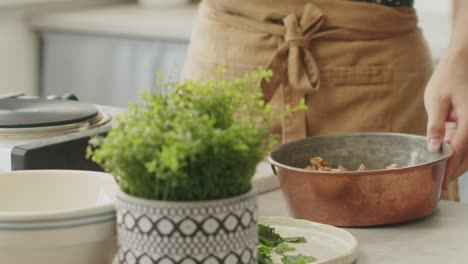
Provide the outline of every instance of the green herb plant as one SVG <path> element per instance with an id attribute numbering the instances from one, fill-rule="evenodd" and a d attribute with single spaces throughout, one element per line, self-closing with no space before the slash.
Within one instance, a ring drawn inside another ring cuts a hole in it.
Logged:
<path id="1" fill-rule="evenodd" d="M 174 82 L 165 82 L 164 77 L 160 77 L 155 90 L 163 92 L 145 91 L 140 102 L 129 106 L 128 112 L 117 117 L 115 125 L 106 137 L 93 137 L 87 150 L 87 156 L 100 165 L 108 172 L 114 175 L 122 190 L 129 195 L 148 199 L 172 201 L 188 201 L 218 199 L 235 196 L 248 192 L 257 163 L 262 160 L 275 141 L 275 137 L 270 132 L 270 126 L 273 119 L 270 106 L 263 101 L 261 90 L 258 86 L 263 78 L 270 79 L 272 72 L 260 70 L 231 81 L 221 80 L 209 80 Z M 303 108 L 303 103 L 294 109 L 289 108 L 288 112 Z"/>
<path id="2" fill-rule="evenodd" d="M 310 256 L 306 256 L 301 254 L 293 255 L 289 253 L 297 250 L 289 245 L 287 243 L 307 243 L 306 239 L 303 237 L 291 237 L 283 238 L 278 234 L 276 233 L 274 228 L 269 226 L 259 224 L 258 228 L 258 232 L 259 242 L 257 247 L 258 255 L 258 264 L 274 264 L 271 256 L 272 251 L 281 256 L 282 263 L 287 264 L 304 264 L 311 263 L 316 261 L 316 259 Z"/>

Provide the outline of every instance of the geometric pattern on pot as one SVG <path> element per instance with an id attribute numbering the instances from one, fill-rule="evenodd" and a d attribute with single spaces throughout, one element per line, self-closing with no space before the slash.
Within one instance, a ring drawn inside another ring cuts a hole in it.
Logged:
<path id="1" fill-rule="evenodd" d="M 240 252 L 231 252 L 227 254 L 211 254 L 201 257 L 193 256 L 176 257 L 168 255 L 156 256 L 146 253 L 136 253 L 131 250 L 126 251 L 121 253 L 119 251 L 118 259 L 120 264 L 167 264 L 171 263 L 176 264 L 242 264 L 257 264 L 256 248 L 253 252 L 251 248 L 246 248 Z"/>
<path id="2" fill-rule="evenodd" d="M 129 210 L 118 210 L 117 212 L 118 218 L 117 223 L 120 228 L 133 232 L 138 232 L 143 235 L 150 235 L 153 231 L 162 237 L 166 236 L 170 237 L 178 234 L 185 237 L 195 237 L 198 233 L 202 233 L 207 236 L 216 235 L 221 232 L 228 234 L 235 233 L 239 230 L 245 230 L 250 229 L 252 225 L 256 225 L 256 216 L 255 209 L 251 210 L 247 209 L 238 214 L 234 213 L 230 213 L 226 215 L 210 215 L 202 219 L 196 219 L 190 216 L 178 219 L 163 216 L 154 220 L 154 216 L 152 217 L 145 214 L 140 214 L 136 216 Z"/>
<path id="3" fill-rule="evenodd" d="M 117 211 L 117 228 L 119 247 L 119 262 L 131 264 L 136 263 L 180 264 L 257 263 L 257 205 L 255 191 L 251 191 L 237 197 L 212 201 L 190 202 L 166 202 L 141 199 L 129 196 L 123 193 L 118 194 L 116 203 Z"/>
<path id="4" fill-rule="evenodd" d="M 119 244 L 122 249 L 126 250 L 132 247 L 135 251 L 144 252 L 152 254 L 163 255 L 169 254 L 174 255 L 186 254 L 190 255 L 205 254 L 210 251 L 224 253 L 234 249 L 243 249 L 246 245 L 246 241 L 253 241 L 252 245 L 256 246 L 257 230 L 258 229 L 254 228 L 250 231 L 239 235 L 233 236 L 212 237 L 200 236 L 192 239 L 188 238 L 158 238 L 154 236 L 144 236 L 140 237 L 128 236 L 120 232 L 118 235 Z"/>

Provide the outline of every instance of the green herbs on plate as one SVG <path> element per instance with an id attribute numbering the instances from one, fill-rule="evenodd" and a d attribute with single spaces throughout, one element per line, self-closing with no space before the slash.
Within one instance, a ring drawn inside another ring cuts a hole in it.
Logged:
<path id="1" fill-rule="evenodd" d="M 303 237 L 289 237 L 287 238 L 283 238 L 284 242 L 293 243 L 306 243 L 306 239 Z"/>
<path id="2" fill-rule="evenodd" d="M 259 224 L 258 229 L 259 244 L 262 245 L 272 248 L 276 247 L 284 241 L 282 237 L 278 234 L 275 231 L 275 229 L 269 226 Z"/>
<path id="3" fill-rule="evenodd" d="M 297 255 L 291 256 L 286 255 L 282 257 L 282 262 L 285 264 L 305 264 L 314 262 L 317 260 L 314 258 L 309 256 L 305 256 L 301 254 Z"/>
<path id="4" fill-rule="evenodd" d="M 287 243 L 307 243 L 306 239 L 303 237 L 289 237 L 283 238 L 277 233 L 276 233 L 274 228 L 269 226 L 259 224 L 258 229 L 259 242 L 258 247 L 258 264 L 273 264 L 273 262 L 271 254 L 274 252 L 281 256 L 282 263 L 287 264 L 304 264 L 311 263 L 316 261 L 316 259 L 310 256 L 306 256 L 301 254 L 293 255 L 290 253 L 296 251 L 296 249 Z"/>

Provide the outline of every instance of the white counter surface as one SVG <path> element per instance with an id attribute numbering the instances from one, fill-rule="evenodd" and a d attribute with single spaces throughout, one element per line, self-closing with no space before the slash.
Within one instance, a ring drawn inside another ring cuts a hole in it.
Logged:
<path id="1" fill-rule="evenodd" d="M 397 263 L 452 264 L 468 263 L 468 206 L 458 203 L 441 201 L 439 205 L 439 209 L 433 214 L 425 219 L 405 224 L 382 227 L 368 228 L 348 228 L 347 230 L 357 238 L 360 244 L 360 253 L 356 264 L 393 264 Z M 267 216 L 289 216 L 287 207 L 284 201 L 280 190 L 274 191 L 262 194 L 259 198 L 259 209 L 260 215 Z"/>
<path id="2" fill-rule="evenodd" d="M 177 7 L 144 7 L 134 3 L 129 3 L 125 4 L 119 4 L 107 7 L 69 11 L 65 11 L 34 16 L 30 18 L 30 23 L 34 29 L 42 31 L 49 31 L 47 30 L 68 32 L 87 33 L 103 35 L 114 35 L 134 37 L 168 39 L 172 39 L 188 41 L 196 15 L 197 5 L 188 5 Z"/>

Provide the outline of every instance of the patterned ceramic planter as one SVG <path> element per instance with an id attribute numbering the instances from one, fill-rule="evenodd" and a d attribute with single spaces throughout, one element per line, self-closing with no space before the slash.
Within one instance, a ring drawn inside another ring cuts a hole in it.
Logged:
<path id="1" fill-rule="evenodd" d="M 251 191 L 243 195 L 227 199 L 198 202 L 169 202 L 148 200 L 136 198 L 120 192 L 117 197 L 117 226 L 119 249 L 118 259 L 121 264 L 221 264 L 252 264 L 257 263 L 257 204 L 255 190 Z"/>

